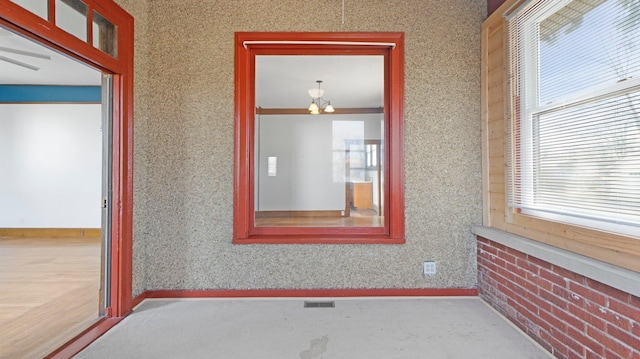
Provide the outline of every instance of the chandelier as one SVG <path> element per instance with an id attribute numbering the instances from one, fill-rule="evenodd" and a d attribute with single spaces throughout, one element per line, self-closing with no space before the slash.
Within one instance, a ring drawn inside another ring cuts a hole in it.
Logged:
<path id="1" fill-rule="evenodd" d="M 308 109 L 310 114 L 315 115 L 322 113 L 320 112 L 331 113 L 335 111 L 329 100 L 326 100 L 322 97 L 325 91 L 320 88 L 321 86 L 322 80 L 317 80 L 318 88 L 313 88 L 308 90 L 309 95 L 312 97 L 312 101 Z"/>

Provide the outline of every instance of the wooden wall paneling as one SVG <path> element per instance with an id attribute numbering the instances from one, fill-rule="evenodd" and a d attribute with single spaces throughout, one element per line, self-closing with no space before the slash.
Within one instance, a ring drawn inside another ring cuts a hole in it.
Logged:
<path id="1" fill-rule="evenodd" d="M 512 222 L 507 225 L 507 231 L 551 245 L 628 269 L 640 272 L 640 247 L 637 239 L 609 233 L 605 233 L 582 227 L 559 223 L 520 214 L 514 214 Z"/>
<path id="2" fill-rule="evenodd" d="M 514 9 L 520 0 L 508 0 L 484 22 L 482 32 L 483 89 L 482 106 L 483 111 L 482 128 L 485 132 L 483 136 L 483 160 L 489 162 L 482 165 L 487 173 L 483 176 L 484 199 L 488 202 L 483 209 L 489 212 L 484 215 L 486 223 L 493 227 L 513 233 L 629 269 L 640 272 L 640 240 L 632 237 L 618 235 L 520 214 L 507 208 L 506 203 L 506 136 L 507 104 L 511 95 L 508 81 L 507 52 L 508 35 L 503 14 L 510 9 Z"/>
<path id="3" fill-rule="evenodd" d="M 488 57 L 488 44 L 487 33 L 483 25 L 481 40 L 481 151 L 482 203 L 482 210 L 483 214 L 482 221 L 483 225 L 487 226 L 491 226 L 490 206 L 489 171 L 489 149 L 488 126 L 488 85 L 488 71 L 487 67 Z"/>
<path id="4" fill-rule="evenodd" d="M 492 16 L 483 24 L 482 37 L 482 86 L 483 90 L 482 99 L 482 111 L 483 179 L 483 221 L 484 225 L 503 227 L 504 219 L 504 184 L 504 103 L 503 99 L 504 87 L 503 39 L 503 20 L 501 16 Z"/>

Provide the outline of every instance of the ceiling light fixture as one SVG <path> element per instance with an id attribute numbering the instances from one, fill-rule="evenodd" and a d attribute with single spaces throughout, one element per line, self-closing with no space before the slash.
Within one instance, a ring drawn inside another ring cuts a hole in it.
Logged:
<path id="1" fill-rule="evenodd" d="M 312 97 L 312 101 L 308 109 L 311 115 L 316 115 L 321 113 L 319 112 L 331 113 L 335 111 L 335 110 L 331 104 L 330 101 L 326 100 L 322 97 L 325 91 L 320 88 L 321 86 L 322 80 L 317 80 L 318 88 L 309 89 L 308 92 L 311 97 Z"/>

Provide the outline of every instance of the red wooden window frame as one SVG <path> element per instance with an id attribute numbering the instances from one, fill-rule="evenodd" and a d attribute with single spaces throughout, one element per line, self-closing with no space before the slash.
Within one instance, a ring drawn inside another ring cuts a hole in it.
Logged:
<path id="1" fill-rule="evenodd" d="M 132 309 L 132 257 L 133 169 L 133 66 L 134 18 L 113 1 L 82 0 L 88 7 L 87 21 L 88 41 L 83 41 L 55 26 L 55 0 L 49 0 L 49 19 L 43 19 L 8 0 L 0 0 L 0 24 L 38 42 L 79 60 L 113 76 L 112 159 L 112 205 L 111 222 L 110 305 L 106 310 L 106 317 L 122 317 Z M 91 22 L 94 9 L 118 28 L 117 36 L 118 58 L 114 58 L 93 46 L 91 40 Z"/>
<path id="2" fill-rule="evenodd" d="M 404 243 L 404 152 L 403 148 L 404 82 L 404 34 L 397 32 L 367 33 L 311 32 L 294 33 L 259 32 L 238 32 L 235 37 L 235 150 L 234 189 L 234 222 L 233 243 L 244 244 L 362 243 L 393 244 Z M 254 171 L 255 65 L 255 55 L 315 55 L 348 55 L 381 54 L 385 56 L 385 157 L 387 161 L 385 177 L 385 227 L 255 227 L 254 222 Z"/>

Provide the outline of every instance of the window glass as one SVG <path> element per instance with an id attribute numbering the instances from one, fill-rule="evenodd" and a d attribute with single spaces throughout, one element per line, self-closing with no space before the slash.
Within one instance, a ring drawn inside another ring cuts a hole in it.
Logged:
<path id="1" fill-rule="evenodd" d="M 11 2 L 15 3 L 27 10 L 44 19 L 48 19 L 48 0 L 11 0 Z"/>
<path id="2" fill-rule="evenodd" d="M 56 8 L 55 15 L 56 19 L 55 21 L 57 26 L 81 40 L 87 41 L 87 6 L 82 1 L 76 0 L 56 0 L 55 4 Z"/>
<path id="3" fill-rule="evenodd" d="M 640 77 L 640 44 L 638 40 L 639 22 L 637 11 L 638 1 L 613 1 L 595 2 L 573 1 L 539 23 L 540 66 L 539 71 L 540 105 L 546 104 L 576 95 L 588 90 L 592 90 L 628 79 Z"/>
<path id="4" fill-rule="evenodd" d="M 373 201 L 373 187 L 378 187 L 378 172 L 384 171 L 383 166 L 366 166 L 365 140 L 384 141 L 384 114 L 371 111 L 383 109 L 384 103 L 384 55 L 358 56 L 301 56 L 297 55 L 279 56 L 256 56 L 256 107 L 272 114 L 266 115 L 259 112 L 256 116 L 255 211 L 256 226 L 339 226 L 384 226 L 384 219 L 380 212 L 381 203 Z M 268 157 L 278 157 L 279 169 L 276 176 L 269 176 Z M 318 106 L 318 113 L 308 109 L 314 105 Z M 334 112 L 325 111 L 331 102 Z"/>
<path id="5" fill-rule="evenodd" d="M 513 137 L 509 161 L 509 206 L 521 209 L 521 213 L 640 237 L 640 3 L 636 1 L 599 1 L 575 0 L 558 2 L 540 1 L 529 3 L 510 21 L 512 69 L 516 77 L 514 98 Z"/>
<path id="6" fill-rule="evenodd" d="M 93 11 L 93 27 L 92 31 L 93 39 L 93 46 L 112 56 L 112 57 L 117 58 L 117 27 L 112 23 L 96 11 Z"/>

